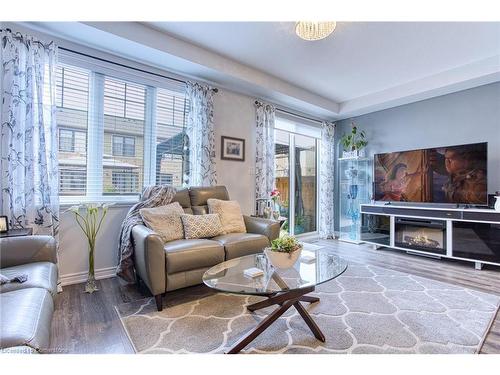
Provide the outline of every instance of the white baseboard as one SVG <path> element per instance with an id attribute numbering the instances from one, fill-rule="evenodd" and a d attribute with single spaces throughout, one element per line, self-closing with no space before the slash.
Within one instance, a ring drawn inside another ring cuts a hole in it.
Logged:
<path id="1" fill-rule="evenodd" d="M 87 281 L 87 277 L 88 271 L 83 271 L 85 272 L 80 272 L 71 274 L 61 275 L 60 277 L 61 285 L 64 286 L 75 284 L 82 283 Z M 98 269 L 95 270 L 95 277 L 97 280 L 102 279 L 113 277 L 116 275 L 116 266 L 112 266 L 114 267 L 110 267 Z"/>

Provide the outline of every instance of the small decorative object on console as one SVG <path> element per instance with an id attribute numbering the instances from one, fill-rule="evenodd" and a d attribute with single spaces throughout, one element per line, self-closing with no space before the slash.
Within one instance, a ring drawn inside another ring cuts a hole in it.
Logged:
<path id="1" fill-rule="evenodd" d="M 95 280 L 94 257 L 96 238 L 109 208 L 112 204 L 89 203 L 87 204 L 78 205 L 70 207 L 67 211 L 73 212 L 75 216 L 75 219 L 78 225 L 82 230 L 87 238 L 89 259 L 89 266 L 87 282 L 85 288 L 85 293 L 92 293 L 98 290 Z"/>
<path id="2" fill-rule="evenodd" d="M 495 197 L 496 200 L 495 205 L 494 207 L 496 211 L 500 211 L 500 192 L 498 191 L 497 190 Z"/>
<path id="3" fill-rule="evenodd" d="M 6 216 L 0 216 L 0 233 L 3 233 L 8 232 L 9 229 L 8 224 L 8 217 Z"/>
<path id="4" fill-rule="evenodd" d="M 272 216 L 274 220 L 278 220 L 280 216 L 280 201 L 281 197 L 280 192 L 278 189 L 275 189 L 271 191 L 270 196 L 274 204 L 274 209 L 272 212 Z"/>
<path id="5" fill-rule="evenodd" d="M 244 270 L 244 274 L 245 276 L 253 278 L 261 276 L 264 274 L 264 271 L 258 268 L 254 267 L 252 268 L 251 268 Z"/>
<path id="6" fill-rule="evenodd" d="M 295 237 L 287 235 L 276 239 L 271 242 L 271 247 L 264 248 L 264 253 L 272 265 L 277 268 L 291 268 L 296 263 L 300 256 L 303 246 Z"/>

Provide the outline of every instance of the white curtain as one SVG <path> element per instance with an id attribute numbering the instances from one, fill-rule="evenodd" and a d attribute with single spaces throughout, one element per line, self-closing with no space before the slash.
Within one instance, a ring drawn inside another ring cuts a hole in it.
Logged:
<path id="1" fill-rule="evenodd" d="M 58 237 L 59 217 L 58 169 L 57 150 L 57 130 L 55 118 L 55 72 L 57 60 L 57 49 L 53 42 L 46 44 L 31 37 L 5 30 L 1 30 L 1 57 L 0 86 L 2 95 L 1 112 L 0 116 L 1 122 L 1 210 L 3 215 L 7 215 L 12 228 L 33 228 L 34 234 L 49 234 Z"/>
<path id="2" fill-rule="evenodd" d="M 326 122 L 323 122 L 321 131 L 320 154 L 320 182 L 319 180 L 320 188 L 319 204 L 320 209 L 319 214 L 319 232 L 321 238 L 334 238 L 334 158 L 335 146 L 334 142 L 335 128 L 335 124 Z"/>
<path id="3" fill-rule="evenodd" d="M 256 194 L 256 198 L 268 198 L 275 185 L 275 167 L 274 163 L 275 149 L 274 129 L 275 125 L 275 107 L 263 102 L 255 101 L 256 111 L 256 164 L 255 168 L 256 178 L 256 185 L 255 190 Z"/>
<path id="4" fill-rule="evenodd" d="M 191 82 L 187 82 L 186 87 L 186 94 L 188 102 L 188 109 L 186 133 L 187 134 L 189 151 L 189 170 L 184 177 L 184 184 L 187 186 L 214 186 L 217 182 L 215 156 L 215 140 L 213 116 L 214 105 L 213 102 L 213 91 L 210 87 Z"/>

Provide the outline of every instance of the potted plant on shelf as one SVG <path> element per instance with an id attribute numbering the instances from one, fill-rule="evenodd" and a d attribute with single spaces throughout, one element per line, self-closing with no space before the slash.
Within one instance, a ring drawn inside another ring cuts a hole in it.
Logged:
<path id="1" fill-rule="evenodd" d="M 75 219 L 78 225 L 85 234 L 88 244 L 88 257 L 89 265 L 88 276 L 85 288 L 85 293 L 92 293 L 98 290 L 95 279 L 94 258 L 96 238 L 101 227 L 108 210 L 108 207 L 113 204 L 103 204 L 89 203 L 70 207 L 68 211 L 73 212 L 75 216 Z"/>
<path id="2" fill-rule="evenodd" d="M 277 268 L 290 268 L 296 263 L 300 256 L 303 246 L 295 237 L 287 235 L 276 239 L 271 242 L 271 246 L 264 249 L 264 253 L 272 265 Z"/>
<path id="3" fill-rule="evenodd" d="M 344 148 L 343 155 L 344 158 L 349 158 L 364 157 L 364 148 L 368 143 L 366 139 L 366 135 L 364 131 L 358 131 L 357 127 L 353 121 L 351 124 L 351 132 L 343 135 L 341 139 L 341 143 Z"/>

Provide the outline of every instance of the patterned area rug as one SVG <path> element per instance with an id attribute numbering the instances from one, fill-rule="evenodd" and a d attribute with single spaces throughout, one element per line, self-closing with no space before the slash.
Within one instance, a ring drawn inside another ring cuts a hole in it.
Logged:
<path id="1" fill-rule="evenodd" d="M 476 353 L 499 306 L 500 297 L 379 267 L 351 264 L 346 272 L 337 279 L 319 286 L 314 294 L 321 298 L 320 303 L 304 304 L 326 336 L 326 343 L 316 340 L 295 309 L 290 309 L 253 342 L 242 351 L 248 353 Z M 262 297 L 245 296 L 217 293 L 191 301 L 178 303 L 174 306 L 164 306 L 163 312 L 157 312 L 152 298 L 119 305 L 116 309 L 137 352 L 142 353 L 223 353 L 276 307 L 271 307 L 251 313 L 246 310 L 245 305 L 259 301 Z"/>

